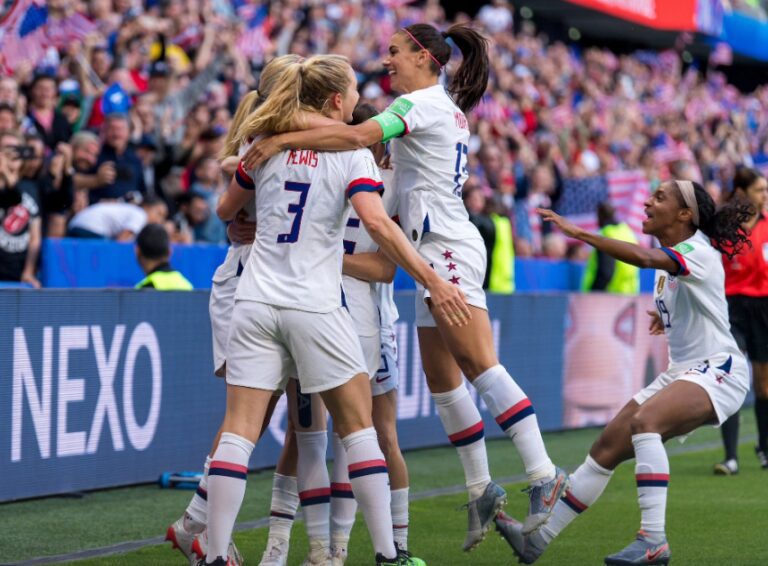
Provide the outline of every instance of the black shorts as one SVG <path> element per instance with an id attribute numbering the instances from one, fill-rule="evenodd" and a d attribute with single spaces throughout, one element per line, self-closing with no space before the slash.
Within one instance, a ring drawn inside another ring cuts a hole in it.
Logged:
<path id="1" fill-rule="evenodd" d="M 747 352 L 748 360 L 756 362 L 768 362 L 768 297 L 752 297 L 740 295 L 727 296 L 731 331 L 740 349 Z"/>

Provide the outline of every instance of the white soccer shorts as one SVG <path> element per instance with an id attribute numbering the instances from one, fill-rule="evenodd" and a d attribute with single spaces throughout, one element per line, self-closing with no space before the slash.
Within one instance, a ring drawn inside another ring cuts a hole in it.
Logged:
<path id="1" fill-rule="evenodd" d="M 749 373 L 747 363 L 742 355 L 723 353 L 712 356 L 709 360 L 693 363 L 670 364 L 669 368 L 658 376 L 653 382 L 636 394 L 633 398 L 638 404 L 642 404 L 668 385 L 677 380 L 689 381 L 702 387 L 710 398 L 717 416 L 719 426 L 732 415 L 739 411 L 749 390 Z"/>
<path id="2" fill-rule="evenodd" d="M 487 311 L 486 295 L 482 287 L 485 274 L 487 260 L 485 246 L 481 237 L 465 240 L 449 240 L 436 234 L 428 233 L 423 238 L 418 250 L 421 256 L 438 274 L 442 279 L 456 285 L 464 292 L 468 304 Z M 416 303 L 415 307 L 416 325 L 420 327 L 435 327 L 436 323 L 426 303 L 429 293 L 424 287 L 417 283 Z"/>
<path id="3" fill-rule="evenodd" d="M 233 314 L 227 352 L 227 384 L 270 390 L 284 389 L 288 378 L 297 375 L 303 393 L 317 393 L 338 387 L 358 374 L 367 374 L 359 339 L 354 331 L 349 311 L 342 307 L 328 313 L 316 313 L 277 307 L 253 301 L 236 301 Z"/>
<path id="4" fill-rule="evenodd" d="M 396 335 L 390 331 L 381 332 L 380 365 L 371 382 L 372 396 L 377 396 L 385 394 L 398 388 L 399 383 L 399 372 L 397 364 L 397 348 Z"/>

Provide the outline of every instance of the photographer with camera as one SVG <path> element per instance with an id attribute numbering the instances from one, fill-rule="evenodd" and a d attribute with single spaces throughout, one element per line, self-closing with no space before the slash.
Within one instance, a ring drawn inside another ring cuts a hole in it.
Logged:
<path id="1" fill-rule="evenodd" d="M 42 286 L 36 277 L 37 264 L 41 243 L 41 229 L 38 205 L 31 196 L 19 188 L 23 161 L 21 155 L 25 146 L 23 137 L 15 131 L 0 132 L 0 281 L 15 281 L 27 283 L 36 288 Z"/>

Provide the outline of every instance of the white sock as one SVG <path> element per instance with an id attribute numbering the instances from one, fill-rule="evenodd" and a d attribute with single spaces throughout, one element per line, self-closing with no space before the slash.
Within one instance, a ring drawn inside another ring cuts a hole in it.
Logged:
<path id="1" fill-rule="evenodd" d="M 484 426 L 479 412 L 464 384 L 454 390 L 443 393 L 433 393 L 432 397 L 444 428 L 451 442 L 456 448 L 463 466 L 465 475 L 465 482 L 469 492 L 470 501 L 475 499 L 481 495 L 491 480 L 488 468 L 488 462 L 486 448 L 484 440 Z"/>
<path id="2" fill-rule="evenodd" d="M 208 483 L 208 560 L 214 560 L 218 557 L 226 558 L 229 544 L 236 518 L 244 497 L 246 486 L 248 461 L 255 445 L 239 435 L 223 433 L 210 465 Z"/>
<path id="3" fill-rule="evenodd" d="M 669 479 L 669 464 L 668 457 L 662 442 L 661 435 L 657 433 L 644 433 L 632 435 L 632 442 L 634 446 L 636 461 L 635 471 L 638 493 L 638 499 L 641 512 L 641 529 L 662 534 L 665 530 L 665 515 L 667 494 Z"/>
<path id="4" fill-rule="evenodd" d="M 269 537 L 278 538 L 285 540 L 289 540 L 291 531 L 299 501 L 297 478 L 292 476 L 285 476 L 275 472 L 273 480 L 271 507 L 269 526 Z"/>
<path id="5" fill-rule="evenodd" d="M 541 533 L 546 542 L 550 542 L 572 521 L 595 502 L 603 492 L 614 472 L 601 466 L 588 455 L 585 461 L 569 478 L 569 488 L 564 495 L 555 505 L 552 516 L 542 528 Z"/>
<path id="6" fill-rule="evenodd" d="M 334 459 L 331 475 L 331 530 L 331 541 L 333 546 L 342 546 L 346 548 L 354 524 L 357 507 L 349 477 L 347 454 L 341 439 L 334 432 L 333 437 Z"/>
<path id="7" fill-rule="evenodd" d="M 399 489 L 391 490 L 391 510 L 393 525 L 394 540 L 402 550 L 407 550 L 408 546 L 409 503 L 409 487 Z"/>
<path id="8" fill-rule="evenodd" d="M 317 431 L 315 432 L 296 432 L 298 455 L 297 475 L 299 495 L 307 534 L 310 539 L 320 539 L 329 542 L 330 482 L 326 462 L 327 438 L 327 431 Z"/>
<path id="9" fill-rule="evenodd" d="M 205 528 L 207 523 L 207 493 L 208 473 L 211 461 L 211 456 L 206 456 L 202 477 L 196 491 L 186 509 L 184 520 L 184 527 L 187 532 L 198 534 L 202 532 Z"/>
<path id="10" fill-rule="evenodd" d="M 499 425 L 508 437 L 512 439 L 523 461 L 529 482 L 535 485 L 545 483 L 555 477 L 555 467 L 547 454 L 532 404 L 523 391 L 511 377 L 503 366 L 499 364 L 488 369 L 474 380 L 473 384 L 480 394 Z"/>
<path id="11" fill-rule="evenodd" d="M 393 537 L 388 471 L 383 454 L 379 446 L 375 429 L 370 427 L 348 435 L 342 439 L 349 463 L 349 476 L 355 497 L 365 518 L 375 552 L 380 553 L 387 558 L 394 558 L 396 554 Z"/>

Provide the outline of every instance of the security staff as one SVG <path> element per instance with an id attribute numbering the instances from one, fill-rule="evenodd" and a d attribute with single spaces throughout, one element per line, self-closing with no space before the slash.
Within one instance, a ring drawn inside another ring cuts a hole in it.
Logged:
<path id="1" fill-rule="evenodd" d="M 640 282 L 639 277 L 639 269 L 634 266 L 618 261 L 604 253 L 593 250 L 588 260 L 582 284 L 582 291 L 602 291 L 610 293 L 626 295 L 635 295 L 639 293 Z M 609 202 L 603 202 L 598 206 L 597 215 L 600 228 L 599 232 L 602 236 L 627 242 L 637 244 L 637 238 L 629 226 L 625 223 L 620 223 L 616 221 L 614 208 Z"/>
<path id="2" fill-rule="evenodd" d="M 148 224 L 139 232 L 136 242 L 136 253 L 138 262 L 147 277 L 138 283 L 135 288 L 140 289 L 151 288 L 163 291 L 186 290 L 192 290 L 194 286 L 179 272 L 174 270 L 169 263 L 170 253 L 170 242 L 168 234 L 164 227 L 158 224 Z"/>

